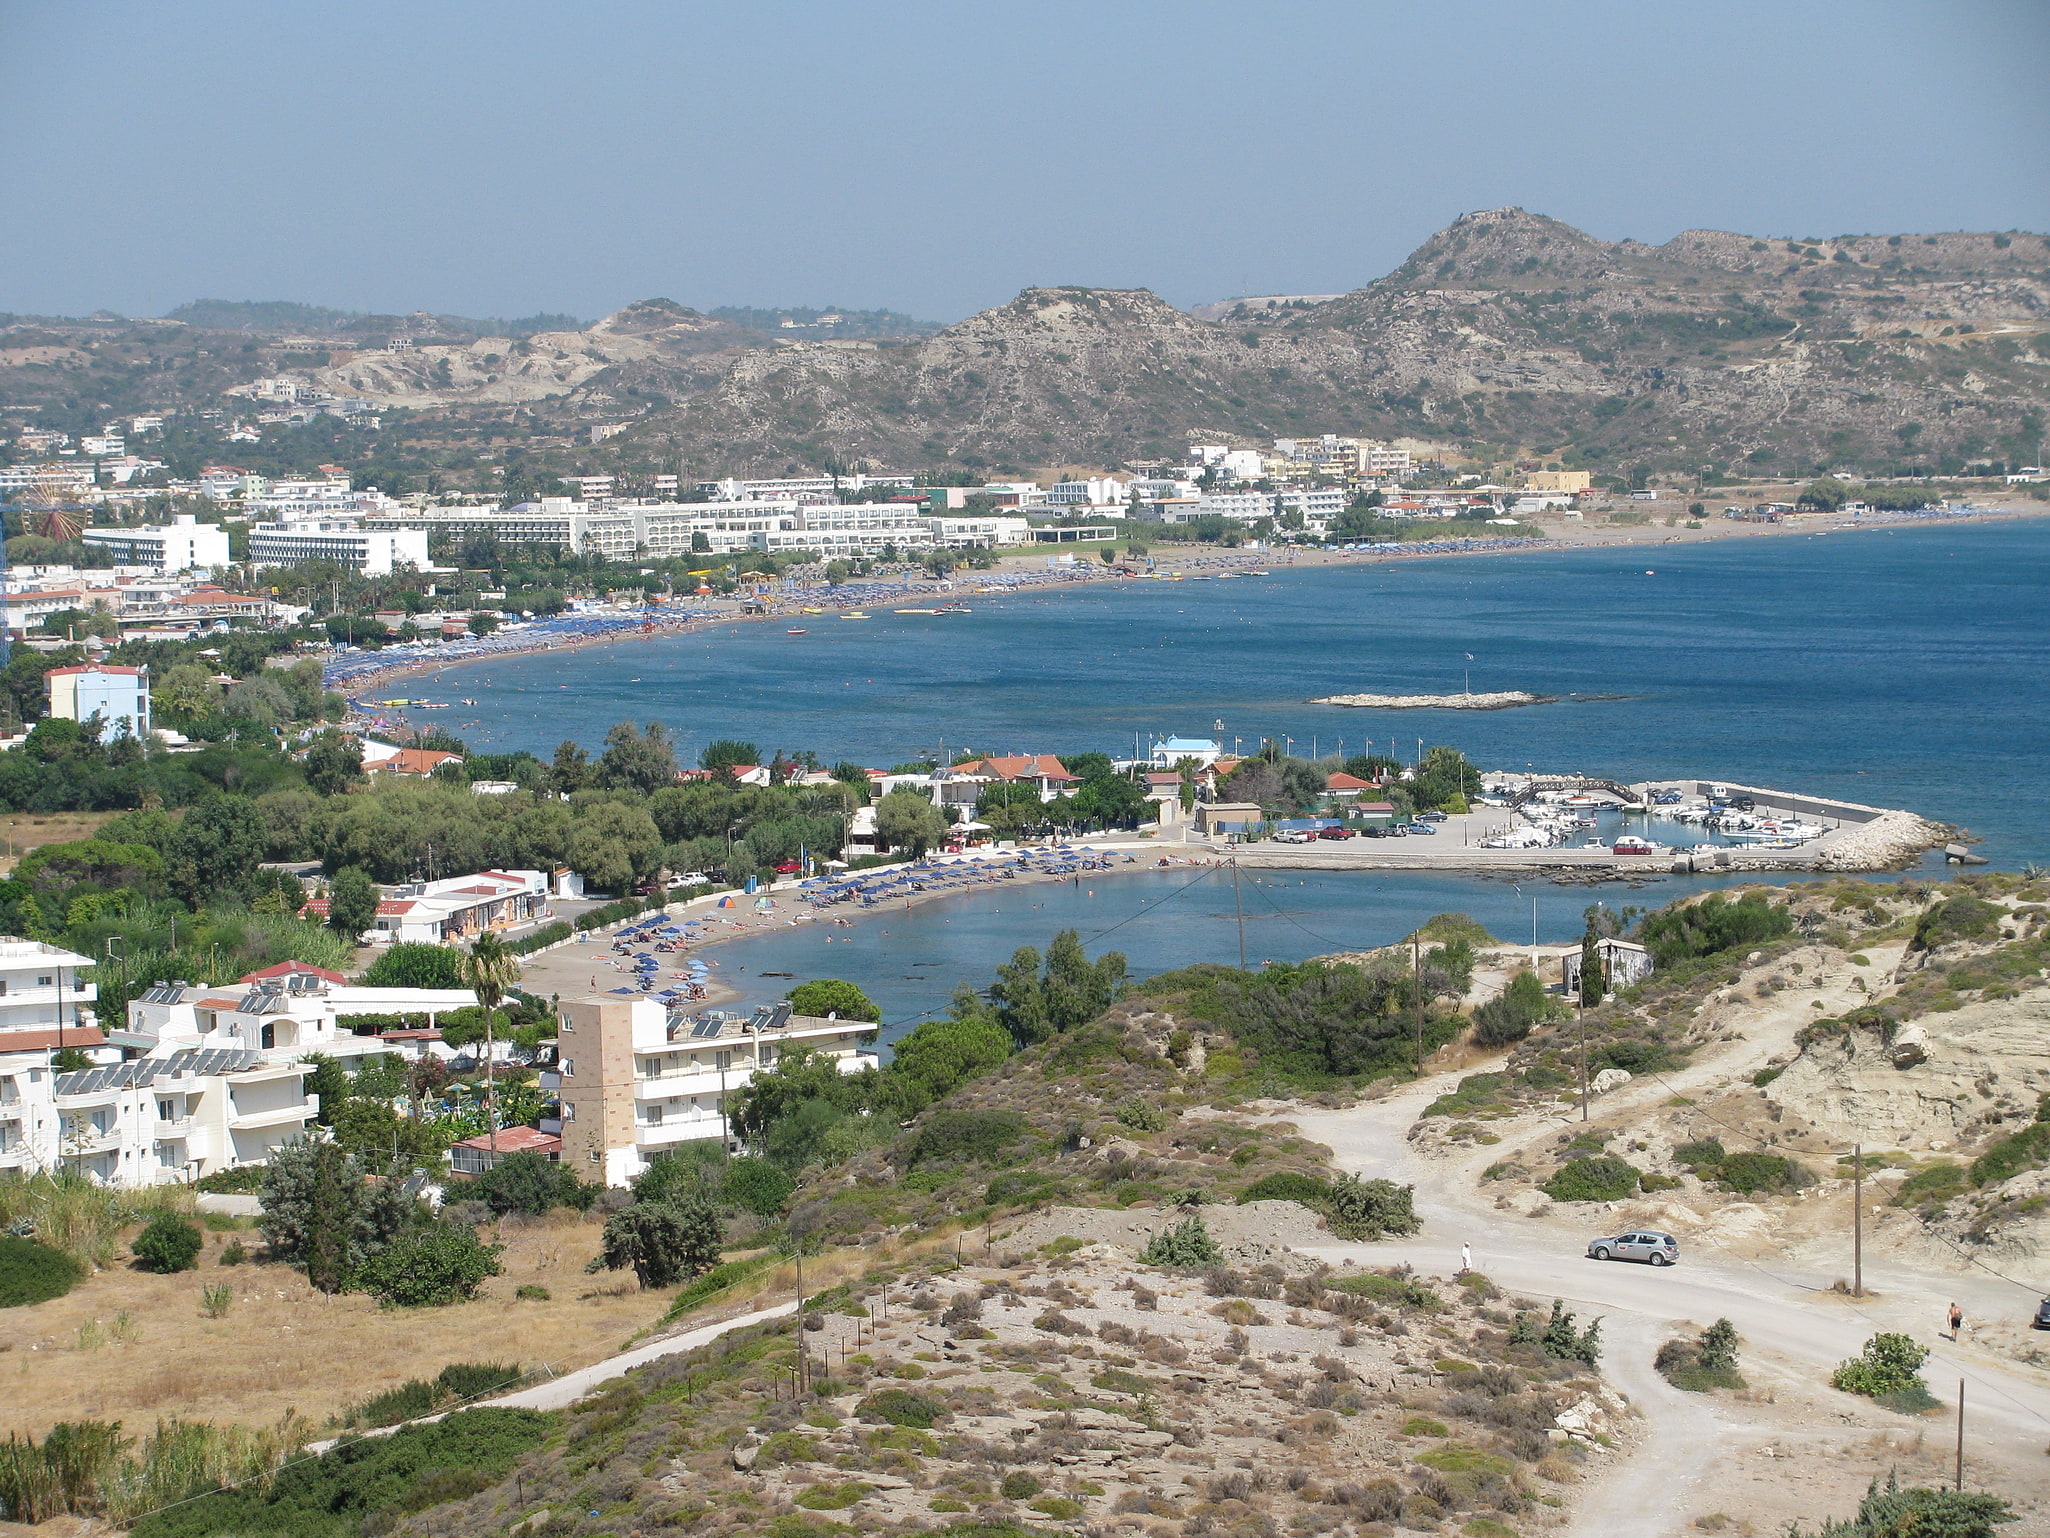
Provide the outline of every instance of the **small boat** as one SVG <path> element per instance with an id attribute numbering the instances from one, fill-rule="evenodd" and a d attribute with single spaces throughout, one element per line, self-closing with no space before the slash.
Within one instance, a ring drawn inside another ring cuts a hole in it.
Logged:
<path id="1" fill-rule="evenodd" d="M 785 633 L 792 636 L 801 636 L 808 633 L 805 629 L 799 628 L 788 628 Z"/>
<path id="2" fill-rule="evenodd" d="M 852 610 L 843 613 L 840 617 L 846 620 L 866 620 L 871 616 L 864 611 Z"/>
<path id="3" fill-rule="evenodd" d="M 467 706 L 475 706 L 478 702 L 473 698 L 464 698 L 459 702 Z"/>

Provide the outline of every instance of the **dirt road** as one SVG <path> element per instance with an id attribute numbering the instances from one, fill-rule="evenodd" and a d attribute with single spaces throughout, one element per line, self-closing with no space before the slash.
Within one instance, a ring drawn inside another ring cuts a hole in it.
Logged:
<path id="1" fill-rule="evenodd" d="M 1772 1531 L 1790 1513 L 1811 1521 L 1850 1509 L 1843 1492 L 1897 1464 L 1905 1475 L 1923 1476 L 1897 1449 L 1899 1431 L 1934 1464 L 1955 1425 L 1947 1413 L 1921 1425 L 1825 1387 L 1828 1372 L 1879 1330 L 1905 1330 L 1935 1348 L 1924 1375 L 1948 1405 L 1964 1378 L 1970 1407 L 1967 1473 L 2004 1492 L 2050 1492 L 2050 1379 L 1934 1337 L 1933 1321 L 1943 1299 L 1969 1292 L 2011 1313 L 2025 1301 L 2002 1283 L 1918 1274 L 1868 1255 L 1867 1284 L 1883 1296 L 1857 1302 L 1827 1290 L 1833 1278 L 1696 1250 L 1678 1268 L 1662 1269 L 1584 1259 L 1585 1239 L 1607 1232 L 1603 1207 L 1559 1208 L 1536 1220 L 1486 1204 L 1463 1167 L 1414 1156 L 1407 1129 L 1445 1083 L 1428 1080 L 1384 1100 L 1341 1111 L 1304 1111 L 1288 1117 L 1351 1172 L 1414 1184 L 1424 1232 L 1412 1241 L 1317 1246 L 1321 1257 L 1381 1267 L 1400 1260 L 1444 1276 L 1458 1270 L 1461 1243 L 1472 1244 L 1474 1269 L 1532 1299 L 1563 1298 L 1570 1308 L 1604 1318 L 1604 1371 L 1644 1414 L 1645 1439 L 1637 1453 L 1585 1496 L 1573 1529 L 1577 1538 L 1655 1538 L 1692 1532 L 1695 1518 L 1718 1510 Z M 1746 1372 L 1773 1385 L 1768 1402 L 1676 1391 L 1650 1368 L 1661 1340 L 1700 1329 L 1720 1316 L 1733 1320 L 1744 1338 Z M 1826 1435 L 1833 1442 L 1800 1465 L 1780 1451 L 1785 1443 Z M 2038 1508 L 2005 1533 L 2050 1533 L 2050 1513 Z M 1772 1491 L 1751 1488 L 1736 1472 L 1766 1462 Z M 1859 1449 L 1833 1445 L 1863 1435 L 1869 1469 L 1853 1468 Z M 1773 1490 L 1786 1497 L 1766 1511 Z"/>

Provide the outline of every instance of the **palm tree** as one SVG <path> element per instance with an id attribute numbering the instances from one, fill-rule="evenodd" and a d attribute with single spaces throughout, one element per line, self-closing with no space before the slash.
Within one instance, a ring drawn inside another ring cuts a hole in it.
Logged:
<path id="1" fill-rule="evenodd" d="M 495 1055 L 494 1011 L 521 976 L 521 963 L 496 933 L 486 932 L 474 941 L 469 951 L 461 956 L 459 966 L 462 979 L 476 995 L 483 1009 L 486 1039 L 485 1086 L 487 1125 L 491 1152 L 495 1157 L 497 1122 L 493 1067 Z"/>

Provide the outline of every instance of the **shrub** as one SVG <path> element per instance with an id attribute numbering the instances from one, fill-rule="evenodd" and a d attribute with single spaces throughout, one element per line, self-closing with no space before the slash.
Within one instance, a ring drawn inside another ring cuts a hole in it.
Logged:
<path id="1" fill-rule="evenodd" d="M 1389 1233 L 1404 1236 L 1416 1233 L 1422 1224 L 1413 1207 L 1413 1187 L 1378 1178 L 1363 1180 L 1350 1174 L 1331 1183 L 1327 1201 L 1329 1226 L 1337 1237 L 1356 1240 L 1375 1240 Z"/>
<path id="2" fill-rule="evenodd" d="M 1040 1480 L 1027 1471 L 1021 1469 L 1005 1474 L 998 1491 L 1005 1499 L 1013 1501 L 1025 1501 L 1040 1493 L 1044 1487 Z"/>
<path id="3" fill-rule="evenodd" d="M 1475 1039 L 1483 1045 L 1507 1045 L 1525 1039 L 1535 1027 L 1552 1018 L 1560 1009 L 1560 1004 L 1549 995 L 1535 972 L 1524 970 L 1518 972 L 1501 995 L 1480 1005 L 1474 1012 Z"/>
<path id="4" fill-rule="evenodd" d="M 1660 1043 L 1637 1040 L 1619 1040 L 1603 1045 L 1595 1055 L 1597 1070 L 1604 1068 L 1620 1069 L 1633 1074 L 1669 1071 L 1680 1066 L 1680 1062 L 1667 1047 Z"/>
<path id="5" fill-rule="evenodd" d="M 193 1185 L 197 1191 L 209 1194 L 252 1194 L 259 1190 L 264 1174 L 264 1167 L 260 1165 L 242 1165 L 218 1170 L 199 1178 Z"/>
<path id="6" fill-rule="evenodd" d="M 1882 1332 L 1869 1338 L 1859 1356 L 1844 1361 L 1831 1376 L 1831 1385 L 1841 1391 L 1873 1398 L 1894 1408 L 1906 1410 L 1926 1408 L 1936 1403 L 1918 1374 L 1930 1351 L 1905 1334 Z"/>
<path id="7" fill-rule="evenodd" d="M 716 1212 L 702 1199 L 685 1198 L 674 1204 L 640 1201 L 613 1215 L 605 1225 L 600 1256 L 591 1264 L 612 1269 L 633 1268 L 642 1288 L 666 1286 L 701 1275 L 718 1265 L 722 1234 Z"/>
<path id="8" fill-rule="evenodd" d="M 1127 1097 L 1116 1106 L 1113 1113 L 1117 1121 L 1128 1128 L 1145 1133 L 1162 1132 L 1170 1123 L 1169 1113 L 1137 1095 Z"/>
<path id="9" fill-rule="evenodd" d="M 202 1289 L 202 1311 L 207 1318 L 222 1318 L 228 1315 L 234 1300 L 234 1292 L 231 1283 L 207 1284 Z"/>
<path id="10" fill-rule="evenodd" d="M 70 1256 L 28 1239 L 0 1233 L 0 1308 L 30 1305 L 63 1296 L 84 1276 L 84 1267 Z"/>
<path id="11" fill-rule="evenodd" d="M 470 1191 L 497 1215 L 516 1212 L 537 1216 L 557 1206 L 587 1207 L 595 1192 L 587 1191 L 570 1167 L 550 1160 L 539 1152 L 524 1150 L 504 1154 L 493 1167 L 478 1174 L 470 1184 Z"/>
<path id="12" fill-rule="evenodd" d="M 1335 1289 L 1394 1306 L 1413 1308 L 1427 1312 L 1437 1312 L 1444 1308 L 1443 1300 L 1431 1288 L 1402 1276 L 1379 1273 L 1369 1273 L 1339 1280 L 1332 1284 Z"/>
<path id="13" fill-rule="evenodd" d="M 854 983 L 836 979 L 820 979 L 799 984 L 784 996 L 797 1014 L 819 1017 L 834 1015 L 843 1020 L 875 1022 L 881 1019 L 881 1009 Z"/>
<path id="14" fill-rule="evenodd" d="M 859 1403 L 856 1412 L 860 1419 L 870 1422 L 924 1430 L 930 1429 L 946 1411 L 944 1404 L 911 1390 L 892 1387 L 870 1394 Z"/>
<path id="15" fill-rule="evenodd" d="M 1992 903 L 1969 896 L 1953 898 L 1940 902 L 1922 914 L 1917 922 L 1911 943 L 1911 949 L 1925 950 L 1960 941 L 1991 939 L 1998 935 L 2003 909 Z"/>
<path id="16" fill-rule="evenodd" d="M 1954 1162 L 1940 1160 L 1908 1177 L 1896 1193 L 1893 1204 L 1902 1207 L 1915 1207 L 1941 1204 L 1967 1190 L 1969 1184 L 1966 1170 Z"/>
<path id="17" fill-rule="evenodd" d="M 1748 1151 L 1729 1155 L 1723 1160 L 1717 1172 L 1720 1183 L 1729 1190 L 1748 1195 L 1760 1192 L 1790 1190 L 1811 1183 L 1812 1179 L 1802 1167 L 1783 1156 Z"/>
<path id="18" fill-rule="evenodd" d="M 795 1186 L 791 1176 L 770 1161 L 750 1156 L 741 1156 L 730 1160 L 726 1167 L 722 1190 L 726 1200 L 761 1217 L 770 1218 L 779 1214 Z"/>
<path id="19" fill-rule="evenodd" d="M 520 1284 L 515 1291 L 516 1299 L 524 1301 L 548 1301 L 553 1297 L 549 1288 L 539 1284 Z"/>
<path id="20" fill-rule="evenodd" d="M 991 1162 L 1031 1130 L 1026 1117 L 1014 1112 L 994 1110 L 942 1110 L 930 1115 L 914 1137 L 908 1159 L 912 1166 L 928 1162 Z"/>
<path id="21" fill-rule="evenodd" d="M 1213 1240 L 1201 1218 L 1193 1216 L 1154 1237 L 1141 1252 L 1139 1258 L 1143 1264 L 1174 1268 L 1192 1268 L 1221 1264 L 1224 1258 L 1222 1251 Z"/>
<path id="22" fill-rule="evenodd" d="M 2001 1182 L 2050 1160 L 2050 1121 L 2038 1120 L 2020 1132 L 2003 1139 L 1973 1161 L 1970 1172 L 1973 1182 L 1981 1186 Z M 2050 1106 L 2050 1097 L 2046 1097 L 2045 1104 Z"/>
<path id="23" fill-rule="evenodd" d="M 1512 1323 L 1509 1339 L 1510 1344 L 1536 1347 L 1546 1355 L 1559 1360 L 1582 1362 L 1592 1367 L 1599 1364 L 1601 1319 L 1594 1320 L 1584 1332 L 1575 1329 L 1575 1315 L 1564 1310 L 1562 1300 L 1555 1299 L 1549 1320 L 1543 1327 L 1538 1326 L 1535 1315 L 1518 1314 Z"/>
<path id="24" fill-rule="evenodd" d="M 410 1230 L 371 1254 L 356 1271 L 355 1284 L 387 1305 L 403 1307 L 440 1306 L 473 1299 L 484 1281 L 503 1270 L 497 1259 L 504 1246 L 482 1244 L 473 1229 L 457 1223 L 436 1222 Z"/>
<path id="25" fill-rule="evenodd" d="M 1675 1164 L 1691 1170 L 1713 1169 L 1721 1165 L 1726 1155 L 1724 1147 L 1717 1139 L 1705 1139 L 1684 1143 L 1675 1147 L 1672 1157 Z"/>
<path id="26" fill-rule="evenodd" d="M 452 946 L 423 942 L 401 942 L 392 945 L 374 960 L 361 979 L 364 986 L 453 990 L 465 987 L 461 972 L 462 952 Z"/>
<path id="27" fill-rule="evenodd" d="M 1744 945 L 1754 945 L 1786 935 L 1792 928 L 1792 919 L 1785 906 L 1773 904 L 1761 896 L 1748 895 L 1733 901 L 1716 892 L 1698 901 L 1669 906 L 1646 917 L 1634 937 L 1649 948 L 1657 966 L 1663 968 Z"/>
<path id="28" fill-rule="evenodd" d="M 192 1222 L 173 1214 L 165 1213 L 154 1218 L 133 1243 L 131 1248 L 137 1262 L 145 1269 L 165 1275 L 195 1268 L 203 1243 L 202 1233 Z"/>
<path id="29" fill-rule="evenodd" d="M 1828 1521 L 1812 1538 L 1995 1538 L 1995 1526 L 2017 1520 L 2008 1502 L 1987 1493 L 1917 1487 L 1901 1488 L 1891 1472 L 1883 1490 L 1875 1476 L 1855 1516 L 1848 1522 Z M 1787 1538 L 1810 1538 L 1797 1521 L 1787 1528 Z"/>
<path id="30" fill-rule="evenodd" d="M 1675 1339 L 1663 1343 L 1656 1356 L 1654 1367 L 1676 1387 L 1701 1393 L 1716 1388 L 1742 1389 L 1747 1385 L 1736 1369 L 1739 1338 L 1734 1325 L 1726 1319 L 1719 1319 L 1695 1340 Z"/>
<path id="31" fill-rule="evenodd" d="M 1606 1156 L 1573 1158 L 1540 1186 L 1547 1196 L 1558 1202 L 1613 1201 L 1626 1199 L 1637 1190 L 1641 1173 L 1622 1159 Z"/>
<path id="32" fill-rule="evenodd" d="M 1284 1200 L 1321 1210 L 1329 1194 L 1329 1187 L 1322 1181 L 1308 1175 L 1290 1171 L 1279 1171 L 1264 1176 L 1242 1191 L 1236 1201 L 1241 1204 L 1264 1200 Z"/>
<path id="33" fill-rule="evenodd" d="M 222 1266 L 239 1266 L 247 1260 L 247 1250 L 242 1240 L 238 1238 L 230 1241 L 221 1251 L 218 1258 L 218 1264 Z"/>

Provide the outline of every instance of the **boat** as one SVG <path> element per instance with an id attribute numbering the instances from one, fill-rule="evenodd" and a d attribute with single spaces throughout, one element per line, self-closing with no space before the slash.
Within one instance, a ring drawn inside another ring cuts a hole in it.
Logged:
<path id="1" fill-rule="evenodd" d="M 840 617 L 846 620 L 866 620 L 871 616 L 864 611 L 852 610 L 843 613 Z"/>
<path id="2" fill-rule="evenodd" d="M 936 608 L 899 608 L 892 611 L 898 614 L 912 614 L 935 615 L 943 611 Z"/>
<path id="3" fill-rule="evenodd" d="M 1666 847 L 1634 835 L 1624 835 L 1617 838 L 1610 851 L 1618 855 L 1654 855 L 1668 852 Z"/>
<path id="4" fill-rule="evenodd" d="M 825 612 L 823 609 L 815 607 L 803 607 L 800 612 L 806 615 L 821 615 Z"/>
<path id="5" fill-rule="evenodd" d="M 799 628 L 788 628 L 785 633 L 792 636 L 801 636 L 808 633 L 805 629 Z"/>

